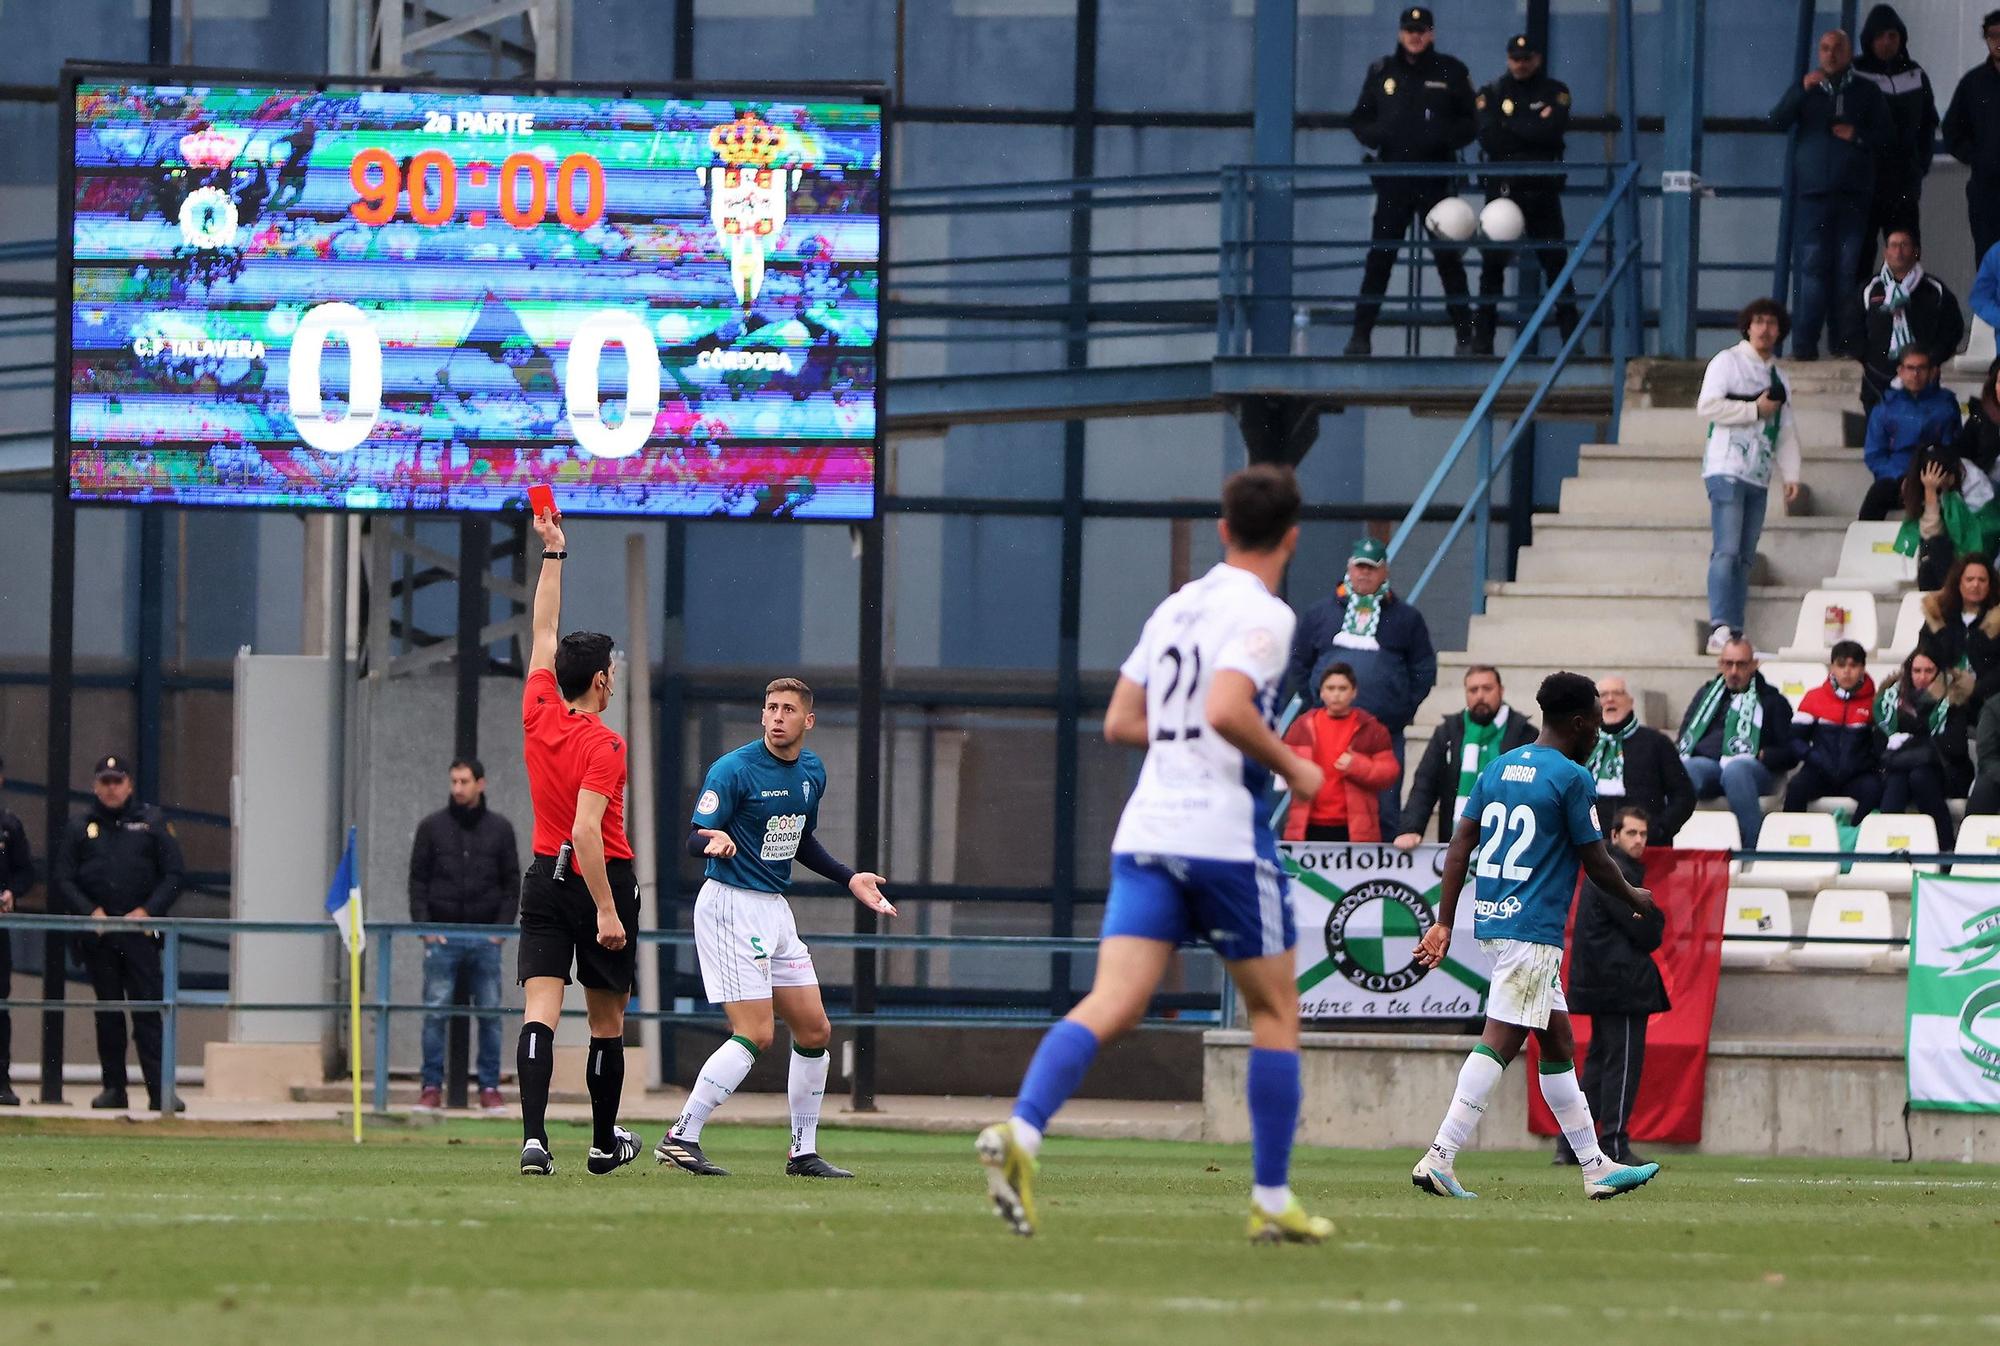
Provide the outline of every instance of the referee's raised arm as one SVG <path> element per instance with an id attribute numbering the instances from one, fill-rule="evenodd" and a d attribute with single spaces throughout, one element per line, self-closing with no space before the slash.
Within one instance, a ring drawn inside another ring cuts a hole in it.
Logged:
<path id="1" fill-rule="evenodd" d="M 532 622 L 532 646 L 529 667 L 531 672 L 538 669 L 554 670 L 559 638 L 562 575 L 561 564 L 567 558 L 566 539 L 555 515 L 552 511 L 532 516 L 532 525 L 543 546 L 542 564 L 534 595 Z"/>

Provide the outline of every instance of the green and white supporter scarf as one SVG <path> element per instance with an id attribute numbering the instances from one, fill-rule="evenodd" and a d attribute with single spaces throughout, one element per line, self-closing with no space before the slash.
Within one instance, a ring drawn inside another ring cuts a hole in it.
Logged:
<path id="1" fill-rule="evenodd" d="M 1886 736 L 1898 733 L 1898 716 L 1903 685 L 1900 679 L 1888 684 L 1878 693 L 1873 709 L 1875 723 Z M 1935 736 L 1942 731 L 1949 709 L 1946 699 L 1940 695 L 1926 717 L 1929 733 Z"/>
<path id="2" fill-rule="evenodd" d="M 1372 650 L 1379 650 L 1378 636 L 1382 613 L 1391 593 L 1386 586 L 1374 594 L 1364 595 L 1350 590 L 1344 611 L 1341 630 L 1334 638 L 1332 643 L 1346 648 Z"/>
<path id="3" fill-rule="evenodd" d="M 1624 766 L 1625 745 L 1639 725 L 1636 713 L 1627 718 L 1625 723 L 1615 728 L 1601 728 L 1597 741 L 1587 765 L 1597 783 L 1597 793 L 1602 796 L 1621 796 L 1625 795 Z"/>
<path id="4" fill-rule="evenodd" d="M 1469 712 L 1461 712 L 1464 731 L 1454 817 L 1462 817 L 1481 770 L 1498 751 L 1509 708 L 1503 705 L 1491 723 L 1482 726 L 1473 720 Z"/>
<path id="5" fill-rule="evenodd" d="M 1914 345 L 1908 321 L 1908 307 L 1910 294 L 1921 281 L 1923 274 L 1921 266 L 1914 263 L 1903 281 L 1898 282 L 1885 264 L 1879 277 L 1884 289 L 1884 306 L 1892 315 L 1892 330 L 1889 343 L 1889 358 L 1892 364 L 1900 360 L 1903 353 Z"/>
<path id="6" fill-rule="evenodd" d="M 1755 680 L 1741 692 L 1731 694 L 1723 678 L 1717 676 L 1698 694 L 1694 711 L 1676 747 L 1682 756 L 1691 756 L 1725 702 L 1721 759 L 1758 754 L 1761 744 L 1763 712 Z"/>

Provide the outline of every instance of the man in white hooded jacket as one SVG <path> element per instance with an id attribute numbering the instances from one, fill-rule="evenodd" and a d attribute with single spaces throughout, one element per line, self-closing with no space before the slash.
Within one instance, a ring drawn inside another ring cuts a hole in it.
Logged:
<path id="1" fill-rule="evenodd" d="M 1790 325 L 1784 308 L 1774 299 L 1760 298 L 1749 303 L 1738 317 L 1744 340 L 1717 354 L 1707 365 L 1696 409 L 1708 426 L 1702 473 L 1711 508 L 1712 546 L 1706 586 L 1712 630 L 1706 652 L 1716 654 L 1731 638 L 1743 636 L 1749 577 L 1763 525 L 1774 467 L 1781 481 L 1786 504 L 1795 501 L 1800 488 L 1800 450 L 1788 383 L 1773 358 Z"/>

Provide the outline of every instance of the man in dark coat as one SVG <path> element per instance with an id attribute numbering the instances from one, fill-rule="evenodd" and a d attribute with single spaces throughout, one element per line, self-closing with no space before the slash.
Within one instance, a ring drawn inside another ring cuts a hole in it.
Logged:
<path id="1" fill-rule="evenodd" d="M 1629 1166 L 1644 1163 L 1630 1149 L 1629 1124 L 1642 1076 L 1648 1017 L 1671 1008 L 1664 982 L 1651 954 L 1664 942 L 1664 915 L 1656 909 L 1646 917 L 1586 879 L 1578 893 L 1570 952 L 1567 999 L 1572 1013 L 1591 1016 L 1591 1036 L 1580 1082 L 1598 1125 L 1602 1150 L 1615 1162 Z M 1632 884 L 1642 883 L 1649 822 L 1642 809 L 1629 806 L 1619 809 L 1609 838 L 1611 855 Z M 1558 1141 L 1557 1163 L 1577 1162 L 1565 1141 Z"/>
<path id="2" fill-rule="evenodd" d="M 1315 702 L 1321 678 L 1331 662 L 1345 662 L 1353 669 L 1360 689 L 1355 704 L 1375 717 L 1389 732 L 1399 769 L 1405 762 L 1405 731 L 1436 682 L 1436 655 L 1424 616 L 1390 590 L 1386 547 L 1378 540 L 1363 536 L 1351 549 L 1346 581 L 1329 598 L 1307 607 L 1298 618 L 1287 671 L 1284 698 L 1296 694 Z M 1396 780 L 1379 795 L 1380 816 L 1385 830 L 1400 813 L 1401 770 Z"/>
<path id="3" fill-rule="evenodd" d="M 1864 250 L 1863 276 L 1870 270 L 1876 243 L 1891 229 L 1908 229 L 1913 237 L 1921 237 L 1919 207 L 1922 185 L 1932 164 L 1939 117 L 1929 76 L 1908 53 L 1908 29 L 1893 6 L 1878 3 L 1869 12 L 1858 37 L 1854 70 L 1882 93 L 1896 131 L 1895 144 L 1878 158 L 1875 189 Z"/>
<path id="4" fill-rule="evenodd" d="M 1791 731 L 1792 706 L 1782 693 L 1762 677 L 1753 645 L 1738 636 L 1724 644 L 1718 656 L 1719 675 L 1697 691 L 1684 715 L 1676 745 L 1699 800 L 1724 796 L 1737 822 L 1743 847 L 1755 848 L 1763 819 L 1761 798 L 1777 792 L 1777 782 L 1798 762 L 1797 747 Z"/>
<path id="5" fill-rule="evenodd" d="M 1534 741 L 1539 731 L 1533 722 L 1506 704 L 1500 674 L 1490 665 L 1474 665 L 1464 676 L 1465 711 L 1447 716 L 1432 737 L 1414 777 L 1408 801 L 1401 810 L 1401 825 L 1392 844 L 1407 851 L 1420 843 L 1428 818 L 1435 812 L 1438 841 L 1448 843 L 1478 775 L 1494 758 Z"/>
<path id="6" fill-rule="evenodd" d="M 1370 65 L 1348 125 L 1374 162 L 1456 164 L 1459 151 L 1475 139 L 1475 98 L 1465 64 L 1434 49 L 1434 18 L 1427 7 L 1407 7 L 1400 12 L 1398 48 Z M 1434 177 L 1379 177 L 1370 235 L 1376 245 L 1367 256 L 1353 331 L 1344 353 L 1365 356 L 1371 352 L 1371 334 L 1397 258 L 1397 247 L 1413 220 L 1423 219 L 1436 203 L 1453 193 L 1450 176 Z M 1446 296 L 1460 354 L 1469 353 L 1474 337 L 1461 247 L 1439 244 L 1433 248 L 1435 265 Z"/>
<path id="7" fill-rule="evenodd" d="M 1879 88 L 1852 70 L 1852 46 L 1844 31 L 1832 30 L 1820 37 L 1818 65 L 1788 89 L 1770 115 L 1778 130 L 1798 129 L 1794 153 L 1795 231 L 1798 283 L 1793 359 L 1817 360 L 1823 324 L 1832 354 L 1847 355 L 1859 347 L 1859 333 L 1851 329 L 1850 308 L 1843 300 L 1863 270 L 1864 239 L 1875 189 L 1877 156 L 1895 147 L 1896 129 Z"/>
<path id="8" fill-rule="evenodd" d="M 1971 169 L 1966 191 L 1974 258 L 1983 259 L 2000 238 L 2000 9 L 1986 14 L 1980 26 L 1988 57 L 1962 76 L 1941 124 L 1941 135 L 1948 152 Z"/>
<path id="9" fill-rule="evenodd" d="M 1620 807 L 1628 805 L 1642 809 L 1653 822 L 1653 844 L 1668 846 L 1695 808 L 1694 789 L 1670 737 L 1639 722 L 1626 678 L 1613 674 L 1597 680 L 1603 715 L 1599 744 L 1587 764 L 1597 782 L 1597 813 L 1600 829 L 1608 836 L 1613 832 L 1613 817 Z"/>
<path id="10" fill-rule="evenodd" d="M 1934 370 L 1941 370 L 1956 353 L 1965 333 L 1965 319 L 1960 303 L 1944 282 L 1921 267 L 1921 249 L 1914 233 L 1898 225 L 1890 230 L 1884 246 L 1884 269 L 1868 280 L 1858 293 L 1859 317 L 1856 325 L 1862 334 L 1862 404 L 1871 411 L 1882 399 L 1897 376 L 1901 356 L 1911 346 L 1928 352 Z"/>
<path id="11" fill-rule="evenodd" d="M 61 851 L 54 858 L 54 896 L 73 914 L 91 916 L 104 923 L 100 932 L 82 936 L 80 942 L 100 1007 L 96 1014 L 96 1037 L 103 1087 L 91 1107 L 121 1110 L 127 1107 L 126 1019 L 116 1006 L 123 1000 L 158 1001 L 165 998 L 160 936 L 124 922 L 167 916 L 179 893 L 184 865 L 178 843 L 163 812 L 135 797 L 128 758 L 110 754 L 98 760 L 93 774 L 96 803 L 84 814 L 69 821 Z M 151 1110 L 162 1106 L 162 1028 L 159 1010 L 136 1010 L 131 1013 L 131 1037 L 136 1046 Z"/>
<path id="12" fill-rule="evenodd" d="M 1511 37 L 1506 48 L 1507 72 L 1480 91 L 1476 99 L 1478 139 L 1486 159 L 1493 163 L 1562 161 L 1571 109 L 1570 89 L 1543 70 L 1543 54 L 1525 33 Z M 1536 257 L 1547 281 L 1553 283 L 1568 257 L 1560 243 L 1567 235 L 1561 200 L 1564 181 L 1561 177 L 1485 178 L 1482 183 L 1489 198 L 1505 196 L 1522 210 L 1525 240 L 1556 240 L 1558 245 L 1537 250 Z M 1498 306 L 1515 253 L 1486 249 L 1482 254 L 1474 354 L 1492 355 Z M 1572 288 L 1560 297 L 1555 313 L 1560 334 L 1566 339 L 1578 321 Z"/>
<path id="13" fill-rule="evenodd" d="M 412 922 L 433 924 L 512 925 L 516 919 L 522 873 L 514 831 L 507 819 L 488 808 L 483 767 L 476 759 L 460 759 L 450 765 L 450 805 L 422 820 L 417 830 L 410 860 L 409 889 Z M 472 1004 L 485 1009 L 500 1005 L 501 943 L 500 937 L 424 935 L 424 1005 L 438 1011 L 451 1004 L 459 981 L 467 981 Z M 445 1070 L 446 1014 L 425 1015 L 418 1111 L 433 1111 L 441 1106 Z M 506 1111 L 500 1091 L 501 1025 L 498 1016 L 479 1017 L 477 1065 L 482 1110 L 491 1113 Z"/>

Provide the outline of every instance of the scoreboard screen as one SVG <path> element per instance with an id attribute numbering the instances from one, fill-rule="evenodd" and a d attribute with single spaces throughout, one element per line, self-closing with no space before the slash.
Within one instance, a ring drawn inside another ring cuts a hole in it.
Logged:
<path id="1" fill-rule="evenodd" d="M 76 501 L 294 508 L 480 511 L 518 508 L 530 484 L 552 484 L 564 513 L 857 519 L 875 512 L 883 127 L 879 103 L 365 90 L 116 83 L 80 76 L 73 88 L 68 427 L 70 493 Z"/>

